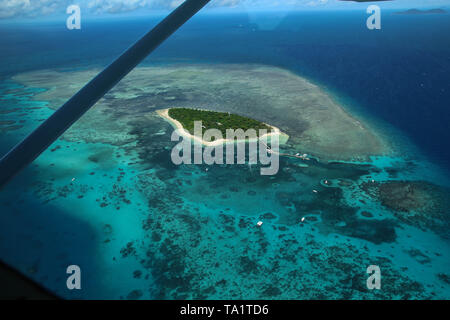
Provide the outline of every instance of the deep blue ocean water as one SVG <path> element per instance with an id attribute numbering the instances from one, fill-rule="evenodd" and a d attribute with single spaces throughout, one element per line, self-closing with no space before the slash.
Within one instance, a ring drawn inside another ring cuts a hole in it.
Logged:
<path id="1" fill-rule="evenodd" d="M 189 22 L 144 62 L 148 64 L 169 61 L 260 63 L 284 67 L 321 84 L 340 98 L 349 98 L 357 108 L 393 125 L 417 144 L 426 155 L 448 171 L 450 167 L 450 149 L 446 147 L 450 137 L 448 126 L 450 122 L 450 20 L 448 14 L 422 15 L 399 15 L 387 10 L 382 16 L 382 29 L 371 31 L 365 27 L 366 12 L 328 12 L 302 13 L 298 12 L 221 15 L 200 15 Z M 69 31 L 65 28 L 64 21 L 33 24 L 5 24 L 0 26 L 0 75 L 6 75 L 36 69 L 105 66 L 154 25 L 159 18 L 129 20 L 119 18 L 98 21 L 86 20 L 81 31 Z"/>
<path id="2" fill-rule="evenodd" d="M 66 298 L 127 298 L 249 298 L 276 297 L 282 292 L 290 298 L 352 298 L 367 293 L 356 286 L 353 275 L 365 274 L 365 265 L 381 263 L 386 280 L 404 287 L 400 289 L 386 281 L 390 298 L 419 298 L 422 290 L 418 283 L 400 279 L 399 273 L 437 291 L 439 297 L 449 298 L 448 271 L 448 236 L 417 228 L 416 224 L 397 220 L 396 213 L 361 195 L 355 184 L 370 180 L 423 179 L 440 184 L 446 183 L 420 168 L 413 172 L 408 161 L 382 157 L 373 161 L 374 167 L 366 172 L 364 167 L 303 168 L 288 160 L 282 163 L 288 169 L 272 179 L 258 176 L 251 168 L 213 168 L 207 174 L 203 167 L 173 169 L 163 152 L 151 159 L 152 169 L 129 165 L 134 153 L 107 144 L 58 141 L 62 150 L 47 151 L 11 183 L 0 197 L 0 258 Z M 447 15 L 399 15 L 384 11 L 381 30 L 369 31 L 365 26 L 366 13 L 356 12 L 336 12 L 212 15 L 199 15 L 189 22 L 143 63 L 149 65 L 200 63 L 256 63 L 283 67 L 313 81 L 366 120 L 385 130 L 389 139 L 412 142 L 404 156 L 420 161 L 423 155 L 446 172 L 450 170 L 449 132 L 450 70 L 450 22 Z M 0 155 L 52 113 L 45 102 L 30 99 L 41 90 L 10 81 L 12 75 L 26 71 L 48 69 L 66 70 L 100 68 L 109 63 L 157 22 L 157 18 L 127 20 L 118 18 L 97 21 L 85 20 L 81 31 L 66 31 L 65 22 L 5 23 L 0 24 L 0 88 L 2 109 L 23 108 L 25 114 L 7 113 L 1 120 L 26 119 L 22 128 L 0 136 Z M 67 292 L 64 287 L 66 266 L 73 263 L 82 266 L 84 292 Z M 295 282 L 300 277 L 292 272 L 303 274 L 305 287 L 314 287 L 310 292 L 292 291 L 288 284 L 278 290 L 277 281 Z M 168 128 L 163 122 L 157 122 L 152 130 L 158 134 L 149 142 L 154 148 L 168 145 L 166 135 L 157 135 Z M 256 282 L 273 276 L 273 287 L 246 287 L 242 280 Z M 266 219 L 262 229 L 254 229 L 255 222 L 268 211 L 274 213 L 276 223 Z M 192 285 L 190 266 L 196 266 L 205 276 Z M 316 217 L 300 228 L 294 221 L 298 214 Z M 87 155 L 112 155 L 101 161 L 87 161 Z M 112 186 L 126 189 L 127 205 Z M 372 220 L 362 215 L 365 209 L 375 214 Z M 229 291 L 219 290 L 225 282 Z M 322 179 L 329 178 L 332 188 Z M 340 196 L 349 206 L 340 204 Z M 209 270 L 218 270 L 218 274 L 209 274 Z M 323 276 L 314 272 L 323 269 Z"/>

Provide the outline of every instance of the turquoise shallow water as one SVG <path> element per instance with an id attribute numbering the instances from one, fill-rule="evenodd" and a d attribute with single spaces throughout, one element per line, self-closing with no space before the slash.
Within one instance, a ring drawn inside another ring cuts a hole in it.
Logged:
<path id="1" fill-rule="evenodd" d="M 297 159 L 281 158 L 280 171 L 276 176 L 260 176 L 258 166 L 175 166 L 168 161 L 173 143 L 168 140 L 171 129 L 165 121 L 155 119 L 150 130 L 151 138 L 146 141 L 158 152 L 138 162 L 140 150 L 134 141 L 125 146 L 60 140 L 53 145 L 1 193 L 0 251 L 4 260 L 63 297 L 123 299 L 129 298 L 166 299 L 193 298 L 269 298 L 306 299 L 329 298 L 449 298 L 448 279 L 449 247 L 448 222 L 438 215 L 436 224 L 420 211 L 413 219 L 403 217 L 363 191 L 362 183 L 415 180 L 446 184 L 433 178 L 432 166 L 398 157 L 378 157 L 369 162 L 348 164 L 340 162 L 328 164 L 313 161 L 306 166 Z M 9 142 L 17 140 L 51 112 L 44 101 L 30 101 L 31 97 L 42 90 L 26 88 L 8 80 L 2 84 L 3 110 L 14 110 L 1 116 L 3 120 L 22 121 L 23 128 L 7 130 L 1 137 Z M 72 264 L 80 265 L 83 273 L 83 290 L 69 292 L 65 287 L 65 268 Z M 365 288 L 366 269 L 369 264 L 381 265 L 383 290 L 371 292 Z M 255 225 L 260 220 L 264 222 L 260 228 Z M 436 214 L 431 208 L 426 214 Z"/>
<path id="2" fill-rule="evenodd" d="M 204 31 L 206 40 L 194 48 L 186 45 L 199 31 L 198 24 L 192 24 L 172 42 L 168 42 L 153 58 L 162 65 L 180 58 L 180 47 L 184 48 L 182 61 L 237 62 L 252 62 L 279 65 L 309 76 L 322 86 L 321 80 L 328 79 L 333 93 L 352 97 L 362 110 L 357 110 L 399 145 L 408 141 L 395 156 L 372 158 L 370 162 L 301 162 L 297 159 L 281 158 L 280 171 L 276 176 L 260 176 L 259 166 L 174 166 L 170 161 L 170 125 L 155 116 L 148 117 L 149 126 L 133 125 L 135 138 L 126 144 L 87 142 L 80 139 L 58 140 L 0 193 L 0 258 L 64 298 L 151 299 L 209 298 L 316 299 L 381 299 L 450 298 L 450 245 L 448 206 L 450 184 L 445 174 L 445 160 L 437 161 L 415 143 L 414 135 L 404 135 L 404 122 L 386 115 L 397 112 L 402 120 L 403 105 L 417 106 L 406 89 L 416 87 L 415 71 L 400 69 L 394 74 L 386 71 L 402 57 L 405 61 L 427 61 L 411 66 L 436 70 L 436 66 L 446 67 L 438 53 L 408 51 L 407 55 L 389 41 L 402 38 L 404 26 L 400 25 L 396 36 L 374 35 L 369 45 L 354 44 L 343 32 L 336 38 L 327 26 L 320 28 L 321 20 L 305 19 L 300 30 L 292 28 L 292 16 L 278 30 L 254 32 L 257 25 L 250 19 L 242 26 L 236 27 L 241 18 L 220 18 L 229 26 L 218 39 L 211 29 Z M 54 27 L 33 31 L 47 36 L 23 46 L 8 46 L 10 53 L 3 61 L 0 88 L 0 151 L 5 152 L 52 113 L 48 102 L 33 99 L 43 88 L 25 86 L 13 81 L 10 75 L 32 69 L 69 68 L 76 61 L 73 69 L 102 65 L 124 47 L 147 26 L 123 25 L 125 32 L 115 32 L 116 44 L 110 48 L 104 45 L 111 37 L 89 46 L 90 36 L 104 33 L 104 29 L 91 29 L 85 34 L 69 35 Z M 436 94 L 446 82 L 444 72 L 434 72 L 427 93 L 413 90 L 418 104 L 424 101 L 438 114 L 446 93 Z M 382 273 L 382 290 L 369 292 L 365 286 L 367 265 L 379 265 Z M 78 264 L 82 271 L 82 291 L 66 290 L 66 266 Z M 379 96 L 373 86 L 362 81 L 367 60 L 375 62 L 374 69 L 383 71 L 374 79 L 385 94 Z M 55 40 L 83 42 L 83 46 L 48 49 Z M 41 58 L 26 54 L 32 48 L 53 58 L 44 64 Z M 447 115 L 441 113 L 442 121 L 425 123 L 422 132 L 433 126 L 436 133 Z M 404 79 L 393 87 L 383 74 Z M 355 18 L 342 28 L 349 33 L 360 20 Z M 331 64 L 331 55 L 338 56 L 343 64 Z M 16 31 L 21 40 L 32 36 Z M 377 52 L 378 58 L 360 53 Z M 284 151 L 294 153 L 298 152 L 287 146 Z M 315 26 L 308 34 L 300 31 Z M 367 34 L 358 30 L 358 39 Z M 384 115 L 374 120 L 373 113 Z M 354 53 L 347 59 L 347 50 Z M 428 150 L 437 150 L 435 143 Z"/>

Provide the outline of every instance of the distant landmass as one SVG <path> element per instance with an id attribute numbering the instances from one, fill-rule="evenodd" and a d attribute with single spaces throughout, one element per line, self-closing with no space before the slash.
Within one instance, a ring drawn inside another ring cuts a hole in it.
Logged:
<path id="1" fill-rule="evenodd" d="M 433 9 L 425 10 L 413 9 L 409 9 L 409 10 L 398 12 L 395 13 L 398 14 L 437 14 L 442 14 L 447 13 L 447 11 L 443 9 Z"/>

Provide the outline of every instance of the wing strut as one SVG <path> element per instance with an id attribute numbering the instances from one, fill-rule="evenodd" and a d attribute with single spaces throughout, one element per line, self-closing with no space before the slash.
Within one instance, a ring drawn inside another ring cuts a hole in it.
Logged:
<path id="1" fill-rule="evenodd" d="M 44 122 L 21 142 L 11 149 L 0 161 L 0 189 L 15 175 L 35 159 L 59 137 L 90 108 L 155 49 L 211 0 L 187 0 L 182 4 L 150 31 L 101 72 L 57 110 Z"/>

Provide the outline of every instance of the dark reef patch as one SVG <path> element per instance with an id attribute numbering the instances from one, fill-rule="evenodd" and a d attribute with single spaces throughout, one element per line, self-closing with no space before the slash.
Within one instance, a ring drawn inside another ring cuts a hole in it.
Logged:
<path id="1" fill-rule="evenodd" d="M 136 255 L 136 250 L 134 246 L 133 247 L 133 242 L 128 242 L 126 246 L 120 250 L 120 252 L 123 258 L 127 257 L 131 255 Z"/>
<path id="2" fill-rule="evenodd" d="M 128 294 L 127 297 L 128 300 L 136 300 L 140 298 L 143 294 L 141 290 L 134 290 Z"/>
<path id="3" fill-rule="evenodd" d="M 277 218 L 277 216 L 270 212 L 266 212 L 268 213 L 265 213 L 261 215 L 260 215 L 259 219 L 264 220 L 272 220 Z"/>
<path id="4" fill-rule="evenodd" d="M 282 293 L 280 289 L 276 287 L 272 286 L 268 286 L 263 289 L 262 294 L 267 297 L 274 297 L 278 296 Z"/>
<path id="5" fill-rule="evenodd" d="M 422 252 L 420 250 L 412 248 L 412 249 L 407 251 L 409 255 L 417 261 L 422 264 L 430 263 L 431 261 L 431 259 L 426 255 Z"/>
<path id="6" fill-rule="evenodd" d="M 423 230 L 431 229 L 440 235 L 446 238 L 450 237 L 449 231 L 450 223 L 450 219 L 448 211 L 450 204 L 450 189 L 435 185 L 425 181 L 387 181 L 385 182 L 364 182 L 359 187 L 368 195 L 379 202 L 384 206 L 392 211 L 396 218 L 405 223 L 419 228 Z"/>
<path id="7" fill-rule="evenodd" d="M 257 262 L 247 256 L 241 256 L 239 259 L 240 273 L 243 274 L 257 274 L 259 271 L 259 266 Z"/>
<path id="8" fill-rule="evenodd" d="M 385 219 L 387 220 L 375 220 L 373 221 L 357 220 L 346 223 L 348 224 L 343 228 L 344 232 L 343 233 L 349 236 L 364 239 L 376 244 L 380 244 L 385 242 L 388 243 L 394 242 L 397 238 L 395 230 L 393 221 Z"/>
<path id="9" fill-rule="evenodd" d="M 447 284 L 448 285 L 450 285 L 450 275 L 444 273 L 441 273 L 437 274 L 438 279 Z"/>
<path id="10" fill-rule="evenodd" d="M 361 217 L 362 216 L 366 218 L 373 218 L 373 214 L 371 212 L 365 211 L 361 211 L 360 215 L 361 213 Z"/>

